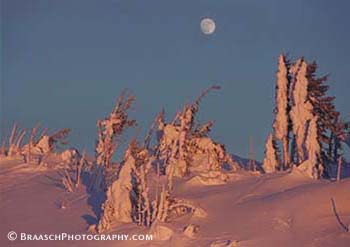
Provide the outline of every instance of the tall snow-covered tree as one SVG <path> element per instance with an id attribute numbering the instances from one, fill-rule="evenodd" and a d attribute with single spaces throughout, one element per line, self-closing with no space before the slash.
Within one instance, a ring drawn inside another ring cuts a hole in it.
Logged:
<path id="1" fill-rule="evenodd" d="M 290 83 L 288 75 L 288 63 L 284 55 L 280 55 L 278 59 L 278 70 L 276 76 L 276 92 L 275 101 L 276 99 L 275 116 L 273 126 L 275 138 L 282 142 L 283 152 L 283 165 L 285 168 L 289 166 L 290 162 L 289 145 L 289 121 L 290 123 L 289 114 L 290 109 L 289 104 L 289 91 Z"/>
<path id="2" fill-rule="evenodd" d="M 308 98 L 308 85 L 309 83 L 307 77 L 307 63 L 302 59 L 300 59 L 292 66 L 291 71 L 293 76 L 292 101 L 292 105 L 290 113 L 291 118 L 292 122 L 293 134 L 295 135 L 297 156 L 297 162 L 300 163 L 306 159 L 305 154 L 305 148 L 304 146 L 307 128 L 307 124 L 313 117 L 313 106 Z"/>
<path id="3" fill-rule="evenodd" d="M 271 173 L 276 171 L 276 169 L 279 165 L 279 160 L 278 160 L 276 147 L 273 139 L 273 135 L 271 134 L 270 133 L 266 141 L 265 148 L 265 156 L 263 162 L 263 168 L 266 174 L 267 173 Z"/>

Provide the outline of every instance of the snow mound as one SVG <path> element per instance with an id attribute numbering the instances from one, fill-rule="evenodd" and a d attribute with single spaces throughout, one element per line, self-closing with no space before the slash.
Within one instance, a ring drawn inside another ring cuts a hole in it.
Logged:
<path id="1" fill-rule="evenodd" d="M 210 247 L 234 247 L 238 246 L 239 242 L 238 241 L 224 240 L 217 240 L 213 242 L 210 245 Z"/>
<path id="2" fill-rule="evenodd" d="M 174 234 L 174 231 L 170 228 L 164 225 L 163 225 L 156 223 L 155 224 L 152 228 L 150 232 L 153 236 L 154 236 L 155 240 L 162 241 L 166 241 L 171 239 Z"/>
<path id="3" fill-rule="evenodd" d="M 229 179 L 228 175 L 225 174 L 219 171 L 211 171 L 207 173 L 202 173 L 198 175 L 195 176 L 186 182 L 187 185 L 199 186 L 200 185 L 221 185 L 225 184 L 228 180 Z"/>
<path id="4" fill-rule="evenodd" d="M 205 210 L 199 207 L 196 207 L 193 212 L 193 213 L 192 217 L 199 218 L 206 218 L 208 215 Z"/>
<path id="5" fill-rule="evenodd" d="M 185 236 L 187 236 L 189 238 L 196 238 L 197 234 L 198 235 L 200 227 L 198 226 L 200 225 L 190 224 L 185 227 L 183 232 Z"/>

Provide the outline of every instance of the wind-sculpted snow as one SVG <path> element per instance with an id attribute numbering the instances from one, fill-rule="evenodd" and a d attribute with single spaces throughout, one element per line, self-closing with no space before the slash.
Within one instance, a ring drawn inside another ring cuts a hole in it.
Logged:
<path id="1" fill-rule="evenodd" d="M 298 246 L 318 246 L 323 247 L 334 246 L 347 247 L 350 240 L 350 236 L 338 222 L 333 210 L 331 197 L 335 204 L 335 209 L 342 223 L 349 226 L 350 200 L 348 194 L 350 183 L 350 179 L 345 179 L 340 182 L 331 182 L 319 180 L 311 180 L 297 169 L 291 173 L 269 174 L 258 176 L 251 176 L 247 174 L 240 175 L 240 179 L 216 186 L 211 185 L 193 186 L 187 184 L 185 180 L 176 180 L 173 193 L 179 198 L 185 198 L 181 203 L 186 206 L 187 201 L 205 211 L 203 217 L 193 217 L 196 211 L 184 215 L 176 220 L 165 223 L 158 222 L 153 228 L 139 228 L 138 224 L 128 223 L 119 223 L 114 226 L 113 233 L 136 234 L 142 233 L 146 234 L 153 233 L 157 238 L 151 241 L 61 241 L 49 242 L 50 246 L 128 246 L 248 246 L 256 247 L 279 246 L 293 247 Z M 9 179 L 5 185 L 7 189 L 1 192 L 2 199 L 0 202 L 2 222 L 0 226 L 1 237 L 0 242 L 2 246 L 8 246 L 9 240 L 5 239 L 6 235 L 10 230 L 28 232 L 61 232 L 86 234 L 89 225 L 96 222 L 95 214 L 89 203 L 84 183 L 80 189 L 70 193 L 55 185 L 55 172 L 51 170 L 37 171 L 33 169 L 23 170 L 23 166 L 17 161 L 9 163 L 1 161 L 0 182 L 6 177 L 12 177 L 17 179 Z M 47 246 L 48 242 L 44 241 L 17 241 L 11 242 L 11 246 Z M 14 203 L 21 205 L 20 214 Z M 64 202 L 65 208 L 60 208 L 61 202 Z"/>

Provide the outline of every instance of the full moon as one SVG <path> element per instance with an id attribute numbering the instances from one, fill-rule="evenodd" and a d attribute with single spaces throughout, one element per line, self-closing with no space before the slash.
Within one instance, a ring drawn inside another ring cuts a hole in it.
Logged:
<path id="1" fill-rule="evenodd" d="M 215 22 L 213 22 L 215 21 L 209 18 L 205 18 L 201 20 L 200 25 L 201 30 L 204 34 L 209 35 L 213 33 L 214 33 L 216 26 Z"/>

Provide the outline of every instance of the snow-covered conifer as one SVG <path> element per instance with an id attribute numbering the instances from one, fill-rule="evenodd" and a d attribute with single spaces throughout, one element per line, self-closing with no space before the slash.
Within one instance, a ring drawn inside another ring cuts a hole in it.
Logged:
<path id="1" fill-rule="evenodd" d="M 290 161 L 289 146 L 289 88 L 290 84 L 288 76 L 288 67 L 286 61 L 285 55 L 280 55 L 278 59 L 278 70 L 276 76 L 276 83 L 277 81 L 276 90 L 276 94 L 275 99 L 276 97 L 275 119 L 273 125 L 275 138 L 282 142 L 283 152 L 283 165 L 285 168 L 289 166 Z"/>
<path id="2" fill-rule="evenodd" d="M 266 141 L 265 148 L 265 156 L 263 162 L 263 168 L 265 172 L 266 173 L 270 173 L 275 172 L 279 164 L 277 157 L 277 155 L 272 134 L 269 134 L 269 135 Z"/>
<path id="3" fill-rule="evenodd" d="M 318 140 L 317 127 L 317 117 L 315 116 L 308 122 L 307 133 L 305 143 L 306 156 L 306 160 L 298 166 L 298 170 L 299 169 L 305 172 L 309 177 L 317 179 L 321 177 L 323 173 L 323 166 L 321 162 L 321 148 Z"/>
<path id="4" fill-rule="evenodd" d="M 308 99 L 308 79 L 306 78 L 307 68 L 307 63 L 303 60 L 298 60 L 294 66 L 294 68 L 298 67 L 299 68 L 292 71 L 297 73 L 291 73 L 294 75 L 293 82 L 292 101 L 292 106 L 290 114 L 291 116 L 293 130 L 296 140 L 296 146 L 298 157 L 298 164 L 306 159 L 305 154 L 305 149 L 304 145 L 308 121 L 310 121 L 313 117 L 312 110 L 313 112 L 313 107 L 311 103 Z"/>

